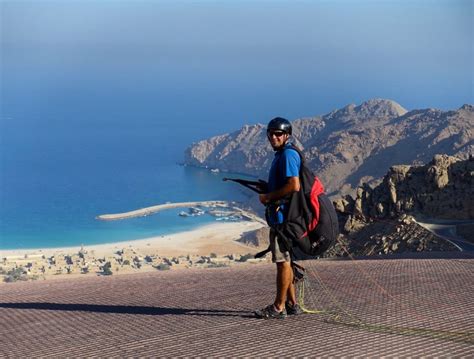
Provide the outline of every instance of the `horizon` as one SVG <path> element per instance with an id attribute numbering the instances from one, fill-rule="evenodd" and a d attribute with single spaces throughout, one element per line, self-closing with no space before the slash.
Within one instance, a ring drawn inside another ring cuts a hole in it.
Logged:
<path id="1" fill-rule="evenodd" d="M 341 1 L 329 2 L 285 1 L 227 2 L 201 1 L 26 1 L 16 2 L 5 0 L 1 2 L 2 24 L 2 53 L 1 74 L 2 122 L 8 117 L 29 117 L 44 124 L 58 121 L 105 126 L 122 123 L 133 118 L 140 125 L 157 122 L 166 125 L 177 122 L 188 124 L 190 116 L 209 122 L 204 131 L 191 123 L 189 131 L 196 135 L 217 134 L 247 124 L 258 123 L 277 116 L 293 119 L 324 114 L 352 103 L 359 104 L 373 98 L 391 99 L 407 109 L 437 108 L 443 110 L 456 109 L 467 103 L 473 103 L 473 4 L 469 1 L 381 1 Z M 184 133 L 187 141 L 195 138 Z"/>

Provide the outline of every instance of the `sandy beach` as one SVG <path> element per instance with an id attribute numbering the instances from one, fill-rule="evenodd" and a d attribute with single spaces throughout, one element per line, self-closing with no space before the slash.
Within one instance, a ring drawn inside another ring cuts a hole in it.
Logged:
<path id="1" fill-rule="evenodd" d="M 3 275 L 16 268 L 24 268 L 26 277 L 38 279 L 47 279 L 61 274 L 78 275 L 95 275 L 103 273 L 105 263 L 110 263 L 111 273 L 120 274 L 147 270 L 188 268 L 192 266 L 203 266 L 230 265 L 244 255 L 257 253 L 260 248 L 245 245 L 237 241 L 244 233 L 258 229 L 265 225 L 259 221 L 241 221 L 239 222 L 221 222 L 208 225 L 189 231 L 143 239 L 79 247 L 28 249 L 0 250 L 0 267 Z"/>
<path id="2" fill-rule="evenodd" d="M 84 246 L 85 250 L 95 253 L 96 256 L 105 256 L 113 253 L 118 250 L 125 248 L 133 248 L 137 250 L 149 252 L 159 252 L 162 256 L 197 255 L 207 255 L 211 252 L 218 254 L 227 254 L 233 251 L 239 251 L 251 249 L 252 248 L 235 241 L 245 232 L 251 231 L 262 227 L 263 224 L 256 222 L 245 221 L 243 222 L 221 222 L 203 226 L 193 230 L 166 235 L 142 239 L 118 242 L 94 245 Z M 30 257 L 40 256 L 44 255 L 49 256 L 57 254 L 71 254 L 80 251 L 80 246 L 72 247 L 47 248 L 37 249 L 22 249 L 0 250 L 0 258 L 5 258 L 9 259 L 22 258 L 26 255 Z"/>

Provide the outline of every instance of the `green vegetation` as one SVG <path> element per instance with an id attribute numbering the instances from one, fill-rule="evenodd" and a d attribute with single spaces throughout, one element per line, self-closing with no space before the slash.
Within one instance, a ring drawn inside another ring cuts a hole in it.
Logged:
<path id="1" fill-rule="evenodd" d="M 105 275 L 112 275 L 113 273 L 111 269 L 111 264 L 110 262 L 106 262 L 103 266 L 102 269 L 102 274 Z"/>
<path id="2" fill-rule="evenodd" d="M 10 270 L 5 273 L 4 269 L 1 273 L 5 275 L 4 280 L 5 282 L 10 283 L 14 282 L 19 281 L 35 280 L 38 279 L 38 276 L 28 276 L 27 272 L 23 267 L 19 267 Z"/>
<path id="3" fill-rule="evenodd" d="M 250 259 L 254 258 L 254 255 L 253 255 L 249 253 L 244 255 L 243 255 L 236 261 L 241 262 L 245 262 Z"/>
<path id="4" fill-rule="evenodd" d="M 157 269 L 161 271 L 164 270 L 168 270 L 170 269 L 170 265 L 169 265 L 165 263 L 161 263 L 155 267 Z"/>
<path id="5" fill-rule="evenodd" d="M 208 264 L 207 268 L 216 268 L 229 267 L 229 265 L 225 263 L 220 263 L 212 262 Z"/>

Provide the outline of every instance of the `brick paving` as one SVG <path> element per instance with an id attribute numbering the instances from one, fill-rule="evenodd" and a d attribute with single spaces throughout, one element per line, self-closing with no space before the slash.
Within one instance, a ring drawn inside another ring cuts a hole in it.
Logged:
<path id="1" fill-rule="evenodd" d="M 251 310 L 270 304 L 274 289 L 274 266 L 268 264 L 239 266 L 230 268 L 195 269 L 101 277 L 87 277 L 70 280 L 66 277 L 55 280 L 6 284 L 0 285 L 0 357 L 164 357 L 282 357 L 460 357 L 474 358 L 474 258 L 464 255 L 456 258 L 371 260 L 307 261 L 308 281 L 306 288 L 306 305 L 311 309 L 325 309 L 327 314 L 307 314 L 280 320 L 259 320 L 252 317 Z"/>

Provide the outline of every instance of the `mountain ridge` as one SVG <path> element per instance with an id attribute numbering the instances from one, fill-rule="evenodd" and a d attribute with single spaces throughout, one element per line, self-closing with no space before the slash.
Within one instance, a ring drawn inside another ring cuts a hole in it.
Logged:
<path id="1" fill-rule="evenodd" d="M 474 152 L 472 129 L 474 122 L 474 105 L 466 104 L 456 110 L 418 109 L 408 111 L 395 101 L 383 99 L 371 99 L 359 105 L 351 104 L 323 115 L 299 118 L 292 121 L 293 129 L 293 142 L 304 151 L 307 164 L 322 180 L 329 194 L 339 194 L 352 193 L 359 184 L 381 178 L 386 168 L 398 164 L 420 164 L 428 162 L 434 155 L 442 153 L 464 159 Z M 243 173 L 266 178 L 273 156 L 273 151 L 268 143 L 264 124 L 244 125 L 238 130 L 199 141 L 186 148 L 184 163 L 188 165 L 218 169 L 225 172 Z"/>

